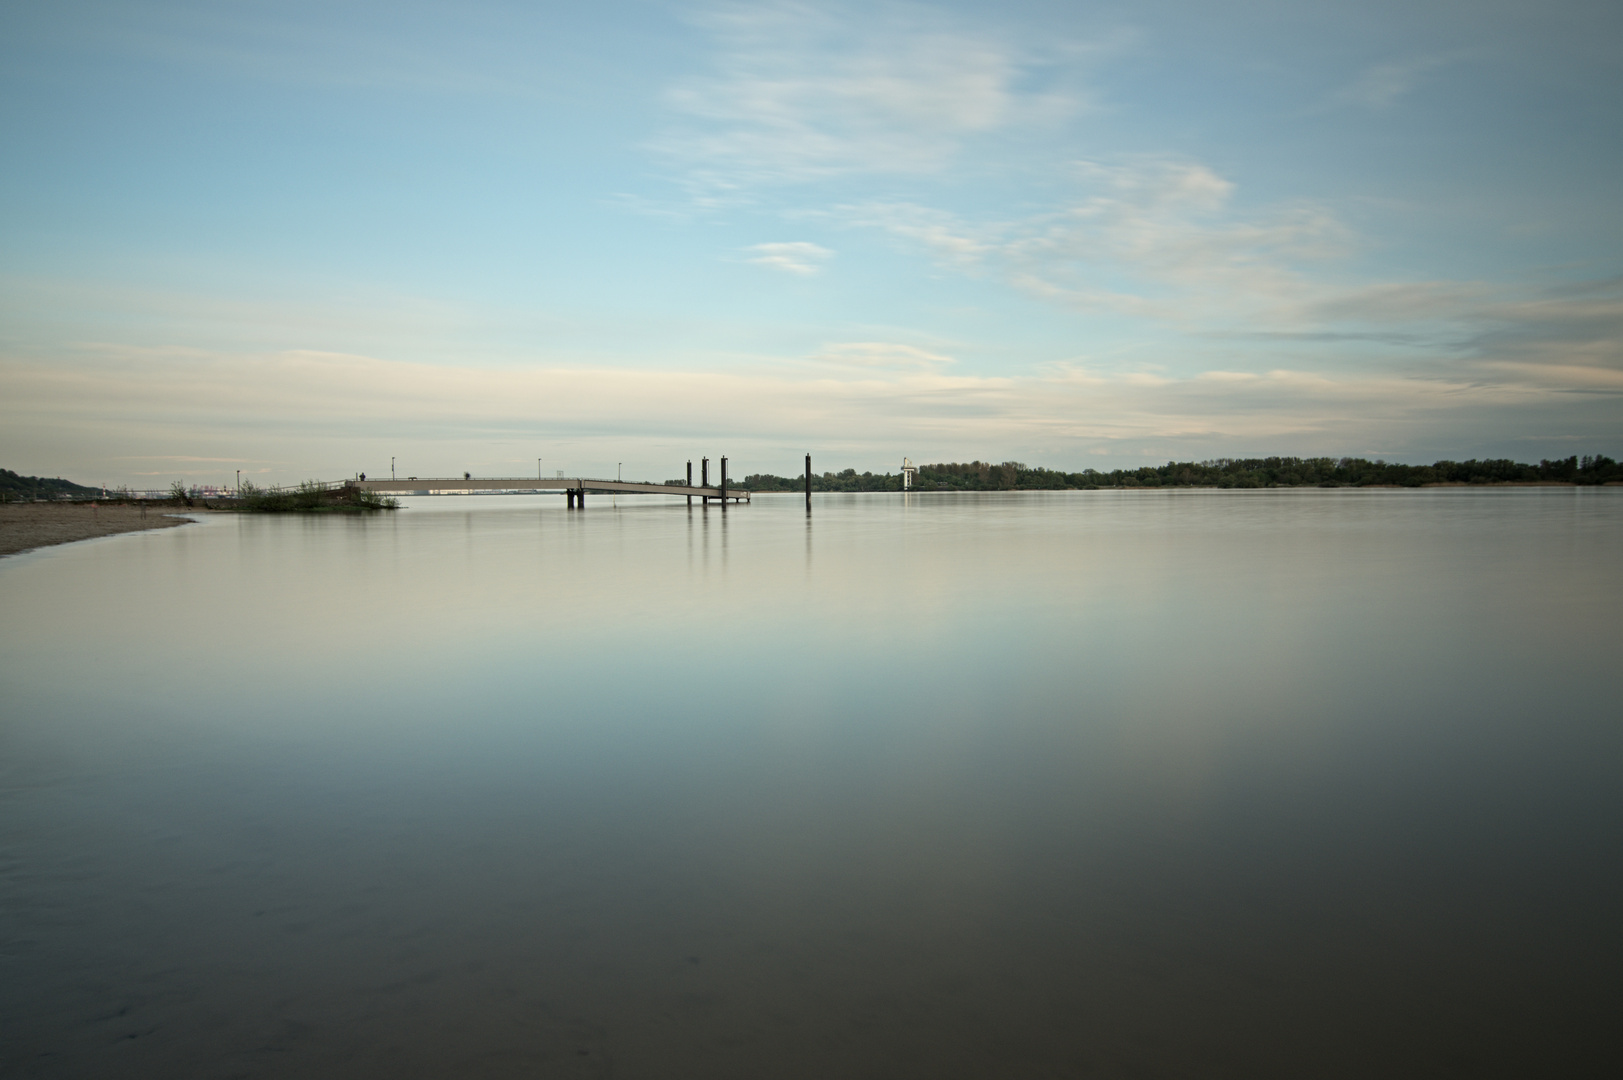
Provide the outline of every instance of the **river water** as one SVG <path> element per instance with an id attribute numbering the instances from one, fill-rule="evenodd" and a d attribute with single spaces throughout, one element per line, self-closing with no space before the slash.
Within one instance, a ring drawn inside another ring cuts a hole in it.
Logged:
<path id="1" fill-rule="evenodd" d="M 1623 959 L 1622 490 L 1525 489 L 872 496 L 768 497 L 727 511 L 599 496 L 581 513 L 554 497 L 420 498 L 372 519 L 209 516 L 194 526 L 54 548 L 0 562 L 0 1072 L 26 1076 L 847 1077 L 1613 1075 Z"/>

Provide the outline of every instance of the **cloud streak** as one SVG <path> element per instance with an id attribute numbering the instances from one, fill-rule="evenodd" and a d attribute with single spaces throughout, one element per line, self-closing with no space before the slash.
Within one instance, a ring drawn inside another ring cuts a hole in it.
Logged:
<path id="1" fill-rule="evenodd" d="M 824 263 L 835 256 L 835 252 L 818 244 L 810 242 L 768 242 L 754 245 L 747 249 L 751 253 L 748 260 L 754 264 L 800 276 L 812 276 L 821 272 Z"/>
<path id="2" fill-rule="evenodd" d="M 709 74 L 679 81 L 665 95 L 675 123 L 654 145 L 660 154 L 687 172 L 689 185 L 703 198 L 716 199 L 753 186 L 803 183 L 848 174 L 914 174 L 936 172 L 955 160 L 968 140 L 1006 128 L 1047 124 L 1079 112 L 1086 104 L 1080 92 L 1056 81 L 1053 63 L 980 28 L 971 28 L 924 9 L 885 5 L 855 13 L 791 3 L 714 7 L 700 20 L 718 45 Z"/>
<path id="3" fill-rule="evenodd" d="M 1414 57 L 1375 64 L 1365 69 L 1351 82 L 1336 92 L 1331 99 L 1332 105 L 1351 106 L 1378 111 L 1391 108 L 1414 91 L 1428 74 L 1462 60 L 1459 55 L 1434 55 Z"/>
<path id="4" fill-rule="evenodd" d="M 1168 327 L 1194 338 L 1375 346 L 1451 361 L 1467 357 L 1600 368 L 1623 368 L 1623 277 L 1536 288 L 1503 283 L 1441 280 L 1355 281 L 1338 269 L 1362 245 L 1352 231 L 1327 209 L 1310 203 L 1237 210 L 1234 184 L 1199 162 L 1142 158 L 1116 163 L 1081 162 L 1075 171 L 1081 194 L 1061 208 L 1020 219 L 976 222 L 931 207 L 895 203 L 840 207 L 839 214 L 849 227 L 880 230 L 931 257 L 940 265 L 971 276 L 995 276 L 1011 287 L 1081 313 L 1106 313 Z"/>
<path id="5" fill-rule="evenodd" d="M 1352 235 L 1330 212 L 1308 203 L 1239 215 L 1231 207 L 1235 185 L 1199 162 L 1149 158 L 1116 163 L 1084 161 L 1073 166 L 1080 196 L 1061 208 L 1013 221 L 970 223 L 937 209 L 910 204 L 877 204 L 843 209 L 852 225 L 878 228 L 919 246 L 944 264 L 962 270 L 992 270 L 1023 291 L 1076 308 L 1108 310 L 1135 316 L 1185 322 L 1304 303 L 1315 290 L 1298 267 L 1336 257 L 1349 249 Z"/>
<path id="6" fill-rule="evenodd" d="M 1423 377 L 1378 370 L 1353 375 L 1284 368 L 1259 372 L 1210 369 L 1186 376 L 1059 365 L 1037 376 L 993 377 L 946 373 L 947 357 L 903 344 L 854 342 L 825 347 L 822 371 L 800 375 L 788 361 L 776 372 L 731 373 L 560 368 L 522 370 L 448 367 L 321 353 L 198 356 L 73 369 L 10 360 L 0 365 L 9 392 L 0 408 L 0 450 L 19 463 L 43 454 L 70 473 L 105 482 L 110 461 L 164 456 L 172 460 L 281 462 L 270 478 L 286 481 L 379 469 L 396 452 L 452 471 L 495 454 L 541 456 L 584 471 L 641 459 L 653 469 L 726 431 L 731 452 L 751 470 L 777 468 L 789 448 L 813 446 L 856 464 L 883 462 L 900 453 L 929 458 L 1019 455 L 1073 468 L 1081 457 L 1278 452 L 1347 453 L 1399 446 L 1416 454 L 1492 423 L 1509 439 L 1558 423 L 1564 431 L 1606 430 L 1623 389 L 1623 371 L 1608 367 L 1491 361 Z"/>
<path id="7" fill-rule="evenodd" d="M 952 357 L 904 344 L 877 342 L 848 342 L 825 345 L 813 360 L 839 366 L 877 370 L 936 370 L 955 362 Z"/>

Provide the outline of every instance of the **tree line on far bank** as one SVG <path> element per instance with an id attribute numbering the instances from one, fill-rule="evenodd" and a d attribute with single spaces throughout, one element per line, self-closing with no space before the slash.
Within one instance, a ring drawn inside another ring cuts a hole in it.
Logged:
<path id="1" fill-rule="evenodd" d="M 1070 473 L 1012 462 L 939 463 L 920 466 L 914 484 L 916 490 L 979 491 L 1170 487 L 1256 488 L 1290 486 L 1418 486 L 1437 484 L 1567 483 L 1581 485 L 1623 483 L 1623 466 L 1602 454 L 1525 464 L 1506 459 L 1439 461 L 1431 465 L 1408 465 L 1356 458 L 1300 458 L 1218 459 L 1103 471 L 1088 469 Z M 95 497 L 102 491 L 62 479 L 25 476 L 0 468 L 0 501 Z M 862 472 L 851 469 L 812 475 L 812 490 L 820 492 L 901 491 L 901 474 Z M 804 476 L 784 477 L 758 472 L 728 485 L 748 492 L 796 492 L 804 490 Z M 196 495 L 176 482 L 170 494 L 181 501 Z M 130 497 L 133 493 L 120 489 L 107 493 L 113 497 Z M 243 494 L 258 490 L 245 483 Z M 671 485 L 683 485 L 683 479 L 665 481 Z"/>
<path id="2" fill-rule="evenodd" d="M 915 490 L 978 491 L 1172 487 L 1254 488 L 1293 486 L 1419 486 L 1435 484 L 1566 483 L 1584 485 L 1623 483 L 1623 466 L 1605 456 L 1596 455 L 1525 464 L 1506 459 L 1442 461 L 1429 465 L 1409 465 L 1355 458 L 1302 458 L 1218 459 L 1103 471 L 1091 469 L 1070 473 L 1011 462 L 942 463 L 919 466 L 913 485 Z M 813 492 L 901 491 L 901 474 L 845 471 L 812 475 Z M 751 492 L 804 491 L 804 477 L 752 474 L 729 484 Z"/>
<path id="3" fill-rule="evenodd" d="M 12 470 L 0 468 L 0 501 L 28 501 L 39 498 L 52 499 L 68 496 L 88 496 L 98 493 L 99 489 L 81 485 L 59 478 L 46 478 L 34 476 L 22 476 Z"/>

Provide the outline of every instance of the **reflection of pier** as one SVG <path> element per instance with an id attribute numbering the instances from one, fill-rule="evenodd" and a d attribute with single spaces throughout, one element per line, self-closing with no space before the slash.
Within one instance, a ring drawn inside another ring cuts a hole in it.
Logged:
<path id="1" fill-rule="evenodd" d="M 569 508 L 583 507 L 586 491 L 614 494 L 653 494 L 701 498 L 705 501 L 731 502 L 750 501 L 750 492 L 727 488 L 724 472 L 720 487 L 629 482 L 578 477 L 574 478 L 413 478 L 393 480 L 353 480 L 344 482 L 344 486 L 384 494 L 404 495 L 421 494 L 444 495 L 463 495 L 484 493 L 525 494 L 566 493 Z"/>

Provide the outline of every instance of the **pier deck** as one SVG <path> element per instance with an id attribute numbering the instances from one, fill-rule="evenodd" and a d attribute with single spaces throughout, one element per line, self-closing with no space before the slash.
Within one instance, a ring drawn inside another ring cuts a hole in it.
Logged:
<path id="1" fill-rule="evenodd" d="M 458 478 L 416 478 L 385 480 L 372 479 L 345 481 L 346 485 L 382 494 L 464 494 L 497 492 L 517 494 L 596 492 L 618 494 L 657 494 L 722 499 L 722 488 L 710 486 L 671 485 L 585 478 Z M 727 488 L 725 498 L 730 501 L 749 501 L 750 492 Z"/>

